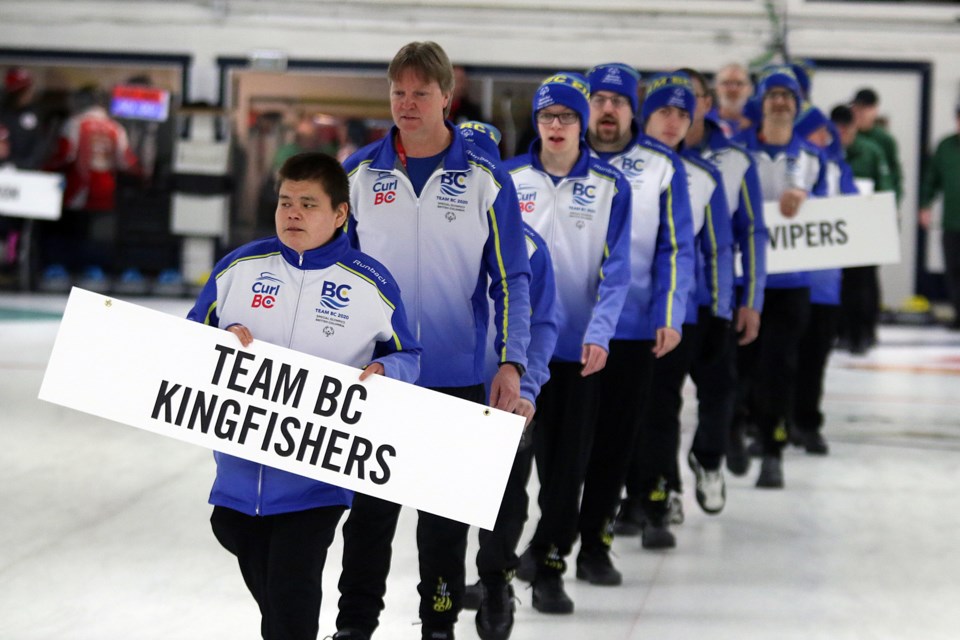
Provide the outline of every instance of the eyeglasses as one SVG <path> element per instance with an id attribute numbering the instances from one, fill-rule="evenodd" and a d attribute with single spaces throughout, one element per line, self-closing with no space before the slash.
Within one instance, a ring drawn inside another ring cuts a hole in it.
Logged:
<path id="1" fill-rule="evenodd" d="M 748 83 L 747 81 L 739 80 L 723 80 L 718 83 L 720 86 L 735 87 L 742 87 L 747 85 Z"/>
<path id="2" fill-rule="evenodd" d="M 624 96 L 619 95 L 607 96 L 597 94 L 592 96 L 590 100 L 591 105 L 597 108 L 603 108 L 608 101 L 616 109 L 620 109 L 630 105 L 630 101 Z"/>
<path id="3" fill-rule="evenodd" d="M 563 125 L 571 125 L 577 123 L 579 120 L 579 116 L 577 113 L 569 111 L 560 113 L 553 113 L 545 111 L 539 111 L 536 115 L 536 119 L 538 123 L 546 125 L 552 124 L 556 119 Z"/>

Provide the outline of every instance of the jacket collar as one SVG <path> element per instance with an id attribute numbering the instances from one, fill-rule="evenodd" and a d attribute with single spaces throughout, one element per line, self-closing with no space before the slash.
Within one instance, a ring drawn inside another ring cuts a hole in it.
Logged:
<path id="1" fill-rule="evenodd" d="M 450 121 L 445 121 L 445 126 L 451 134 L 451 144 L 447 149 L 443 161 L 443 171 L 460 172 L 469 170 L 469 165 L 462 136 L 456 130 Z M 382 141 L 380 147 L 369 166 L 370 170 L 385 171 L 402 170 L 393 142 L 394 136 L 398 134 L 398 129 L 395 124 Z"/>
<path id="2" fill-rule="evenodd" d="M 331 266 L 340 260 L 345 253 L 350 249 L 349 240 L 346 234 L 338 229 L 331 241 L 320 247 L 306 251 L 302 255 L 302 264 L 300 253 L 278 241 L 281 253 L 286 262 L 299 269 L 308 270 L 323 269 Z"/>
<path id="3" fill-rule="evenodd" d="M 587 177 L 589 172 L 590 152 L 589 148 L 582 139 L 579 148 L 579 156 L 577 160 L 566 178 L 583 178 Z M 529 149 L 529 153 L 531 160 L 531 165 L 537 170 L 543 173 L 548 173 L 544 168 L 540 159 L 540 153 L 542 146 L 542 139 L 538 137 L 532 141 Z"/>

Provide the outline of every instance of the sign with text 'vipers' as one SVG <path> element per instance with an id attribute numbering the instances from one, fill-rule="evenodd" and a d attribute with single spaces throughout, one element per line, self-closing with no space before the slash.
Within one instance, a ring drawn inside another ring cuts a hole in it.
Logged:
<path id="1" fill-rule="evenodd" d="M 788 219 L 781 215 L 778 202 L 765 202 L 764 217 L 769 233 L 767 252 L 767 273 L 781 273 L 845 267 L 896 263 L 900 261 L 900 244 L 895 199 L 892 191 L 865 195 L 848 195 L 825 198 L 811 198 L 804 202 L 796 216 Z"/>
<path id="2" fill-rule="evenodd" d="M 360 370 L 256 340 L 246 349 L 228 332 L 75 288 L 71 294 L 39 394 L 41 399 L 159 434 L 489 529 L 493 527 L 523 427 L 523 418 L 378 375 L 359 382 Z"/>

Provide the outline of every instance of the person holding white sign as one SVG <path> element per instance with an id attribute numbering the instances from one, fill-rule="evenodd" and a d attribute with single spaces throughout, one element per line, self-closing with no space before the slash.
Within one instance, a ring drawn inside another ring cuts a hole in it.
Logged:
<path id="1" fill-rule="evenodd" d="M 519 195 L 525 221 L 546 240 L 556 277 L 559 336 L 550 363 L 550 377 L 538 400 L 538 427 L 533 436 L 540 487 L 538 498 L 541 516 L 526 553 L 520 577 L 533 583 L 532 606 L 541 613 L 564 614 L 573 611 L 573 603 L 564 591 L 562 577 L 577 534 L 578 504 L 594 433 L 597 407 L 597 375 L 606 365 L 609 348 L 630 284 L 630 243 L 631 187 L 621 172 L 591 154 L 585 138 L 590 117 L 590 85 L 580 73 L 559 72 L 543 80 L 533 98 L 533 120 L 538 133 L 527 152 L 506 163 Z M 609 559 L 609 548 L 599 528 L 581 538 L 581 550 L 577 560 L 577 577 L 591 582 L 620 581 Z"/>
<path id="2" fill-rule="evenodd" d="M 756 486 L 763 488 L 782 488 L 784 484 L 782 465 L 782 450 L 788 439 L 786 420 L 790 397 L 795 386 L 799 342 L 809 318 L 810 296 L 809 274 L 805 272 L 768 274 L 760 331 L 757 341 L 745 349 L 738 360 L 740 396 L 749 404 L 763 450 L 763 460 Z M 801 105 L 801 90 L 793 72 L 788 66 L 774 66 L 765 71 L 759 84 L 758 96 L 761 101 L 762 119 L 758 126 L 748 129 L 734 139 L 748 148 L 757 163 L 764 200 L 779 202 L 779 209 L 784 218 L 794 218 L 807 197 L 826 195 L 825 167 L 820 158 L 820 151 L 794 133 L 794 122 Z M 771 228 L 776 222 L 768 219 L 767 224 Z"/>
<path id="3" fill-rule="evenodd" d="M 351 215 L 346 226 L 354 245 L 379 257 L 397 277 L 404 292 L 409 322 L 424 345 L 418 385 L 481 404 L 487 400 L 483 385 L 489 298 L 494 300 L 498 370 L 492 382 L 489 403 L 499 409 L 515 413 L 520 405 L 520 380 L 526 371 L 530 318 L 529 282 L 530 272 L 516 190 L 498 158 L 465 141 L 446 119 L 452 100 L 455 73 L 443 48 L 432 42 L 412 42 L 401 48 L 388 67 L 391 111 L 395 125 L 384 139 L 360 149 L 344 163 L 351 179 Z M 368 638 L 379 624 L 400 505 L 359 494 L 344 527 L 344 554 L 337 638 Z M 417 530 L 420 570 L 420 612 L 422 638 L 437 640 L 453 639 L 464 588 L 468 525 L 420 511 Z"/>
<path id="4" fill-rule="evenodd" d="M 810 318 L 798 350 L 798 372 L 789 430 L 790 442 L 802 447 L 810 454 L 824 455 L 828 454 L 828 446 L 822 435 L 824 417 L 821 411 L 823 384 L 828 357 L 837 336 L 840 314 L 842 270 L 838 268 L 810 271 Z M 797 119 L 795 132 L 823 151 L 822 159 L 826 166 L 827 196 L 858 193 L 851 168 L 843 159 L 843 152 L 840 140 L 833 137 L 831 122 L 820 110 L 807 103 Z"/>
<path id="5" fill-rule="evenodd" d="M 279 201 L 275 212 L 276 236 L 246 244 L 219 261 L 187 318 L 232 332 L 244 348 L 257 339 L 364 369 L 359 380 L 378 374 L 413 383 L 418 376 L 421 347 L 408 328 L 405 311 L 394 279 L 385 267 L 368 256 L 350 248 L 347 236 L 341 230 L 349 212 L 349 184 L 346 174 L 334 158 L 318 153 L 304 153 L 289 158 L 279 170 Z M 261 633 L 264 640 L 315 640 L 318 633 L 322 575 L 328 549 L 344 510 L 351 505 L 353 491 L 218 452 L 214 454 L 218 470 L 209 500 L 214 506 L 211 522 L 216 537 L 227 550 L 236 555 L 246 584 L 257 602 L 262 616 Z"/>

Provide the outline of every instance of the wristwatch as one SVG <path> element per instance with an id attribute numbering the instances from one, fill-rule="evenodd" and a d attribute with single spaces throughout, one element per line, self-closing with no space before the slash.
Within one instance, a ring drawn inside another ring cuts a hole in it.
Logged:
<path id="1" fill-rule="evenodd" d="M 508 361 L 504 361 L 499 366 L 507 365 L 511 365 L 515 367 L 520 377 L 524 376 L 526 372 L 526 367 L 518 362 Z"/>

